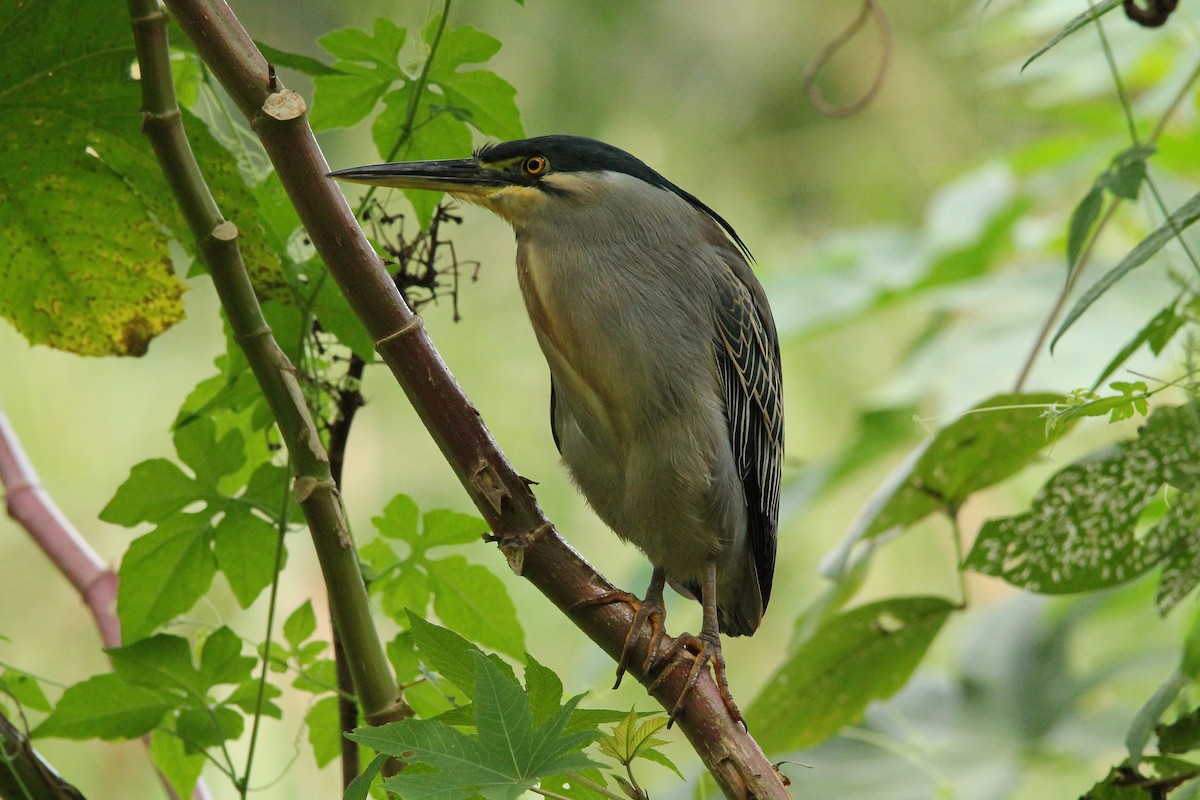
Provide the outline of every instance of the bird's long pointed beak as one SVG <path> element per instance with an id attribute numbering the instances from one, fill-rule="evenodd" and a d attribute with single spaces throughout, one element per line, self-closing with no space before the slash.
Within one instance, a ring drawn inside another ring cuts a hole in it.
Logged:
<path id="1" fill-rule="evenodd" d="M 481 167 L 473 158 L 414 162 L 388 163 L 351 168 L 330 173 L 328 177 L 339 180 L 377 186 L 441 191 L 464 195 L 486 195 L 509 184 L 498 172 Z"/>

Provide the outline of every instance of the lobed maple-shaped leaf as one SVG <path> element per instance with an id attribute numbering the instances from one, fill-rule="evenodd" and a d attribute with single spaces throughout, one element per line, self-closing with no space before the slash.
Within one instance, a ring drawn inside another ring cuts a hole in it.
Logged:
<path id="1" fill-rule="evenodd" d="M 581 695 L 566 701 L 540 725 L 535 725 L 528 697 L 514 677 L 498 667 L 484 653 L 473 651 L 474 671 L 473 704 L 476 734 L 465 733 L 440 721 L 410 719 L 378 727 L 359 729 L 347 736 L 383 754 L 401 757 L 407 762 L 427 764 L 437 772 L 420 774 L 402 773 L 384 781 L 385 788 L 404 797 L 428 800 L 452 800 L 478 793 L 491 800 L 512 800 L 536 785 L 543 776 L 596 766 L 581 750 L 596 738 L 595 730 L 568 730 L 568 722 Z"/>

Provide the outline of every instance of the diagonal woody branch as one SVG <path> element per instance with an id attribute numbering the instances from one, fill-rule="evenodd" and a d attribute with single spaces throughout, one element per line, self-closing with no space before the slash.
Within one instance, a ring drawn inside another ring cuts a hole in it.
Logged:
<path id="1" fill-rule="evenodd" d="M 316 249 L 376 343 L 376 349 L 388 365 L 479 511 L 500 538 L 511 563 L 611 657 L 618 658 L 633 616 L 623 604 L 579 607 L 579 602 L 614 588 L 558 536 L 540 509 L 528 485 L 507 460 L 433 346 L 419 318 L 408 307 L 360 229 L 342 194 L 325 175 L 330 170 L 305 118 L 304 100 L 281 86 L 254 43 L 223 0 L 165 0 L 170 10 L 261 140 Z M 754 740 L 730 719 L 712 680 L 706 675 L 690 696 L 678 724 L 729 798 L 786 798 L 790 795 Z M 685 686 L 687 663 L 672 664 L 653 692 L 656 699 L 670 709 Z M 643 683 L 648 679 L 637 669 L 631 671 Z"/>

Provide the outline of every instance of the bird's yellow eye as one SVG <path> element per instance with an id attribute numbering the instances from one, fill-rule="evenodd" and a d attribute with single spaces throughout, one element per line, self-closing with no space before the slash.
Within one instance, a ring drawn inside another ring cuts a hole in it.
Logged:
<path id="1" fill-rule="evenodd" d="M 532 176 L 543 174 L 549 168 L 549 163 L 546 158 L 539 156 L 531 156 L 524 161 L 523 168 L 526 173 Z"/>

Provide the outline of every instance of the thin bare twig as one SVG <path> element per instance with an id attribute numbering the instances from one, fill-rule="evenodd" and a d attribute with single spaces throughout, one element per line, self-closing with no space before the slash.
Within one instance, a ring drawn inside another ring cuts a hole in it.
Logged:
<path id="1" fill-rule="evenodd" d="M 840 33 L 824 45 L 808 64 L 804 73 L 802 86 L 811 103 L 821 113 L 832 117 L 848 116 L 858 112 L 873 100 L 881 88 L 889 68 L 892 45 L 890 24 L 878 0 L 863 0 L 859 15 Z M 826 100 L 816 85 L 816 79 L 833 58 L 864 26 L 870 18 L 876 19 L 882 38 L 880 60 L 871 85 L 859 98 L 845 105 L 833 105 Z"/>

